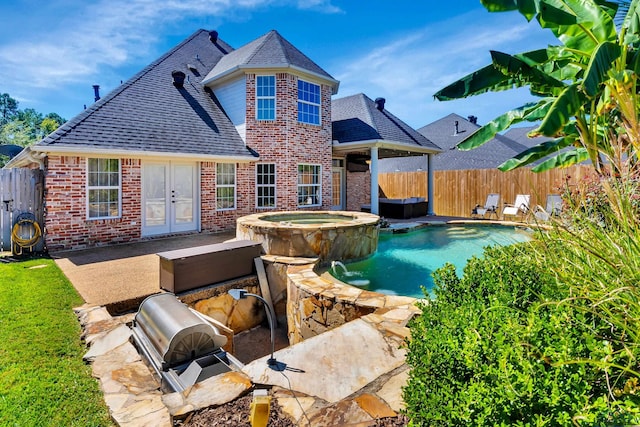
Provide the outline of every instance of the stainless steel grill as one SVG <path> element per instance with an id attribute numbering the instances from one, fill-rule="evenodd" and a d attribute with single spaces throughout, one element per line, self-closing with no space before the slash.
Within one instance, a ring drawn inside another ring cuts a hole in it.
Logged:
<path id="1" fill-rule="evenodd" d="M 132 329 L 134 341 L 139 349 L 163 380 L 163 386 L 168 386 L 171 390 L 180 391 L 207 377 L 236 368 L 243 365 L 222 349 L 228 340 L 215 327 L 195 311 L 190 309 L 171 293 L 163 293 L 147 297 L 141 304 L 134 318 Z"/>

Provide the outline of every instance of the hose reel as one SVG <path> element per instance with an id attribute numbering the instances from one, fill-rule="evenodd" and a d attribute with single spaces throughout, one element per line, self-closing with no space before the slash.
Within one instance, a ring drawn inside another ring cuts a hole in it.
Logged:
<path id="1" fill-rule="evenodd" d="M 39 241 L 42 235 L 42 231 L 40 226 L 38 223 L 34 214 L 30 212 L 24 212 L 18 215 L 12 228 L 11 236 L 12 240 L 12 249 L 15 255 L 23 255 L 25 248 L 33 252 L 33 248 Z"/>

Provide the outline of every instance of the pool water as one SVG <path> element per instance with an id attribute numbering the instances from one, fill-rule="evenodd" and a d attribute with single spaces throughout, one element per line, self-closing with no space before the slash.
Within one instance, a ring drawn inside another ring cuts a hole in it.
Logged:
<path id="1" fill-rule="evenodd" d="M 365 260 L 346 264 L 346 271 L 339 263 L 329 270 L 332 275 L 342 281 L 365 289 L 391 295 L 400 295 L 423 298 L 422 285 L 430 292 L 434 284 L 432 273 L 447 262 L 456 266 L 457 274 L 461 276 L 465 265 L 472 256 L 481 256 L 486 246 L 505 245 L 531 240 L 531 233 L 511 227 L 493 226 L 431 226 L 406 233 L 380 233 L 377 253 Z"/>

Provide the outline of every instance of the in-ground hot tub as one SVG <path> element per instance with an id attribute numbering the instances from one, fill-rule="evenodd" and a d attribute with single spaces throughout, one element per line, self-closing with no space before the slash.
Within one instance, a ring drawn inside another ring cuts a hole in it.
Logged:
<path id="1" fill-rule="evenodd" d="M 327 264 L 334 260 L 349 260 L 364 259 L 377 250 L 379 217 L 370 213 L 343 211 L 288 211 L 286 212 L 260 213 L 237 218 L 236 238 L 260 242 L 267 254 L 295 257 L 319 257 L 319 264 Z"/>

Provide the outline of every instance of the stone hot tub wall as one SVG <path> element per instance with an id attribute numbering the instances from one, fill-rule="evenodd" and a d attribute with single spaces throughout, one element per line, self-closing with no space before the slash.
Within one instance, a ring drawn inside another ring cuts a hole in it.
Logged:
<path id="1" fill-rule="evenodd" d="M 403 340 L 407 332 L 403 329 L 411 317 L 419 312 L 415 304 L 416 298 L 400 296 L 391 296 L 364 290 L 317 274 L 315 270 L 317 259 L 278 257 L 263 255 L 270 281 L 277 282 L 276 293 L 281 292 L 283 286 L 286 286 L 286 308 L 289 343 L 292 345 L 372 313 L 383 315 L 392 319 L 387 328 L 393 332 L 397 329 L 398 335 Z M 273 294 L 274 287 L 272 283 L 271 288 Z"/>
<path id="2" fill-rule="evenodd" d="M 267 255 L 291 257 L 318 257 L 320 265 L 327 265 L 333 260 L 353 260 L 366 258 L 376 251 L 378 242 L 378 227 L 379 217 L 368 213 L 335 211 L 319 211 L 311 213 L 315 215 L 340 217 L 341 221 L 313 224 L 298 224 L 286 221 L 279 222 L 266 220 L 269 216 L 304 215 L 310 215 L 309 212 L 292 211 L 294 212 L 279 212 L 272 214 L 255 214 L 242 217 L 237 220 L 236 238 L 261 242 Z M 353 219 L 345 221 L 344 216 Z"/>

